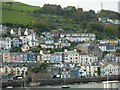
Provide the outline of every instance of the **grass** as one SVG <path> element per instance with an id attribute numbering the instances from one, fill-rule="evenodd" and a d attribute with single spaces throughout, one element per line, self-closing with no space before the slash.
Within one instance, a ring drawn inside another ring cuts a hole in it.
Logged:
<path id="1" fill-rule="evenodd" d="M 14 2 L 12 7 L 7 3 L 3 2 L 5 3 L 2 3 L 2 23 L 6 23 L 21 24 L 28 24 L 32 22 L 35 22 L 37 18 L 33 16 L 33 12 L 35 9 L 39 9 L 39 7 L 32 6 L 20 3 L 16 2 Z M 29 14 L 28 12 L 29 9 Z"/>
<path id="2" fill-rule="evenodd" d="M 13 11 L 11 10 L 12 11 L 8 10 L 3 10 L 2 13 L 2 21 L 3 23 L 7 23 L 20 24 L 28 24 L 32 22 L 36 21 L 36 18 L 32 16 L 31 15 L 24 12 Z"/>
<path id="3" fill-rule="evenodd" d="M 23 10 L 24 11 L 28 11 L 32 12 L 37 9 L 40 9 L 40 7 L 34 6 L 29 5 L 18 2 L 13 2 L 13 5 L 11 7 L 10 4 L 3 2 L 2 4 L 2 8 L 5 9 L 19 10 L 19 11 Z"/>

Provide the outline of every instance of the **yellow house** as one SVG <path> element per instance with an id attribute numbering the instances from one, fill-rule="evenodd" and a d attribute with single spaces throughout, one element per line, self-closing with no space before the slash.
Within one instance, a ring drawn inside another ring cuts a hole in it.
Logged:
<path id="1" fill-rule="evenodd" d="M 38 38 L 36 38 L 35 42 L 35 46 L 38 46 L 39 45 L 38 40 Z"/>
<path id="2" fill-rule="evenodd" d="M 8 73 L 6 74 L 12 73 L 13 75 L 13 77 L 20 76 L 25 76 L 26 73 L 28 69 L 25 65 L 21 64 L 16 65 L 18 64 L 5 64 L 4 66 L 3 64 L 2 71 L 0 72 L 4 73 Z"/>
<path id="3" fill-rule="evenodd" d="M 22 46 L 21 49 L 23 51 L 28 51 L 29 50 L 29 46 L 26 44 Z"/>
<path id="4" fill-rule="evenodd" d="M 23 66 L 24 67 L 19 67 L 21 66 L 17 67 L 16 66 L 15 72 L 15 76 L 25 76 L 26 72 L 27 72 L 28 68 Z"/>
<path id="5" fill-rule="evenodd" d="M 96 56 L 93 57 L 94 60 L 92 61 L 97 62 L 98 61 L 98 57 Z"/>
<path id="6" fill-rule="evenodd" d="M 4 73 L 8 73 L 7 74 L 11 72 L 11 68 L 7 65 L 4 65 L 2 68 L 2 72 Z"/>
<path id="7" fill-rule="evenodd" d="M 6 50 L 1 51 L 3 52 L 3 62 L 10 62 L 10 51 Z"/>

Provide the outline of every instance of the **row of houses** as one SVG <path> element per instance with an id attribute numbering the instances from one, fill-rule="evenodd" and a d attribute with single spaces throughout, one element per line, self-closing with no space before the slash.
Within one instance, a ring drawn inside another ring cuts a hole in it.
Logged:
<path id="1" fill-rule="evenodd" d="M 82 65 L 88 64 L 91 65 L 93 63 L 98 63 L 99 61 L 110 62 L 120 62 L 119 57 L 120 59 L 120 56 L 119 55 L 109 54 L 105 55 L 103 59 L 99 59 L 97 55 L 92 53 L 87 53 L 79 52 L 78 53 L 76 49 L 71 51 L 69 51 L 66 49 L 65 48 L 64 52 L 49 53 L 51 52 L 49 51 L 42 51 L 41 49 L 40 53 L 36 54 L 36 53 L 30 51 L 26 52 L 11 52 L 7 50 L 3 50 L 0 54 L 0 58 L 2 62 L 15 62 L 24 63 L 22 62 L 26 63 L 24 62 L 31 63 L 42 63 L 46 62 L 47 63 L 61 63 L 63 62 L 70 63 L 70 62 Z"/>
<path id="2" fill-rule="evenodd" d="M 95 64 L 89 65 L 87 64 L 83 66 L 82 65 L 80 66 L 73 63 L 56 64 L 52 64 L 47 66 L 45 70 L 44 70 L 45 72 L 40 73 L 43 75 L 47 74 L 51 77 L 48 78 L 68 78 L 83 77 L 90 77 L 105 76 L 109 78 L 109 76 L 116 76 L 120 75 L 120 64 L 113 62 L 107 63 L 109 62 L 105 63 L 100 62 L 99 64 Z M 8 80 L 13 80 L 13 78 L 18 77 L 18 78 L 20 77 L 25 78 L 27 74 L 27 72 L 29 72 L 31 66 L 31 70 L 33 66 L 38 66 L 40 65 L 24 64 L 18 64 L 6 63 L 8 64 L 3 64 L 1 69 L 0 67 L 1 73 L 2 74 L 7 74 L 8 76 Z M 40 74 L 38 77 L 36 72 L 36 76 L 37 80 L 40 80 Z M 45 76 L 41 77 L 44 78 L 44 77 Z"/>

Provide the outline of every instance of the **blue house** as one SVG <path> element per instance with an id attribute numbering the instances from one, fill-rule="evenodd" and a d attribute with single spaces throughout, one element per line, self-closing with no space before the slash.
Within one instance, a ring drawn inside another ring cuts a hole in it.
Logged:
<path id="1" fill-rule="evenodd" d="M 28 53 L 24 52 L 26 53 L 20 53 L 20 62 L 27 62 L 28 60 Z"/>
<path id="2" fill-rule="evenodd" d="M 79 77 L 80 75 L 80 69 L 70 69 L 70 76 Z"/>
<path id="3" fill-rule="evenodd" d="M 57 54 L 51 54 L 50 59 L 50 63 L 60 63 L 61 59 L 61 55 Z"/>
<path id="4" fill-rule="evenodd" d="M 19 47 L 20 43 L 19 44 L 19 39 L 18 38 L 14 38 L 13 41 L 13 46 L 15 47 Z"/>

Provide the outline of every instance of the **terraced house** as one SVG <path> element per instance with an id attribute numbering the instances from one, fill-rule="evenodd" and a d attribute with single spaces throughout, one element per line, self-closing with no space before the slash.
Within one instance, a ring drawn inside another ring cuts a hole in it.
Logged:
<path id="1" fill-rule="evenodd" d="M 3 57 L 3 62 L 10 62 L 10 51 L 7 50 L 3 50 L 2 53 L 3 54 L 2 59 Z"/>
<path id="2" fill-rule="evenodd" d="M 9 64 L 3 64 L 2 67 L 2 73 L 12 74 L 14 76 L 12 77 L 21 76 L 25 76 L 27 71 L 28 71 L 28 69 L 26 65 L 24 64 L 13 64 L 9 63 L 11 64 L 7 63 Z"/>
<path id="3" fill-rule="evenodd" d="M 60 63 L 62 61 L 62 57 L 61 54 L 51 54 L 50 57 L 50 63 Z"/>
<path id="4" fill-rule="evenodd" d="M 115 62 L 106 62 L 106 64 L 105 62 L 101 68 L 101 76 L 116 76 L 120 75 L 120 64 Z"/>

